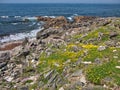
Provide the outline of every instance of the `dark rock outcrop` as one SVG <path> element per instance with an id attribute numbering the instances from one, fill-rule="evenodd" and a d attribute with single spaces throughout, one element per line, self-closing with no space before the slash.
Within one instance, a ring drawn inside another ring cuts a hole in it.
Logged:
<path id="1" fill-rule="evenodd" d="M 39 16 L 38 18 L 37 16 L 38 20 L 38 21 L 42 21 L 45 22 L 44 27 L 46 29 L 50 27 L 54 27 L 58 28 L 63 26 L 63 25 L 67 24 L 67 21 L 65 17 L 63 16 L 55 17 L 57 18 L 44 17 Z"/>
<path id="2" fill-rule="evenodd" d="M 111 39 L 119 35 L 118 34 L 117 32 L 110 32 L 109 36 L 110 38 Z"/>
<path id="3" fill-rule="evenodd" d="M 5 52 L 7 51 L 3 52 L 5 51 L 2 52 L 1 50 L 0 55 L 0 62 L 2 62 L 6 60 L 9 60 L 10 58 L 10 52 Z"/>

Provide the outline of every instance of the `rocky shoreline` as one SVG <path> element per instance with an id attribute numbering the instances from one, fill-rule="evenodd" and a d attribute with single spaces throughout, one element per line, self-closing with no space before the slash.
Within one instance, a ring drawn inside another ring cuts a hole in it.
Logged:
<path id="1" fill-rule="evenodd" d="M 75 16 L 72 21 L 68 21 L 65 17 L 61 16 L 56 18 L 44 17 L 39 16 L 36 20 L 43 22 L 44 29 L 38 32 L 35 39 L 30 39 L 26 38 L 22 41 L 9 43 L 4 45 L 0 48 L 0 89 L 3 90 L 119 90 L 120 88 L 120 78 L 119 74 L 120 70 L 120 42 L 120 18 L 114 17 L 103 18 L 99 17 L 79 16 Z"/>

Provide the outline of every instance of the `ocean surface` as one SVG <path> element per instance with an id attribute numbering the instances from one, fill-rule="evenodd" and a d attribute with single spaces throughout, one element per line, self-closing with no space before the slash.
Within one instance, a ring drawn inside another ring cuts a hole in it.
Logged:
<path id="1" fill-rule="evenodd" d="M 18 40 L 22 39 L 26 37 L 35 37 L 36 33 L 41 29 L 41 22 L 36 21 L 36 17 L 34 16 L 49 16 L 55 18 L 53 17 L 60 16 L 64 16 L 69 19 L 70 19 L 74 16 L 81 15 L 88 16 L 92 16 L 109 17 L 120 17 L 120 4 L 0 4 L 0 43 L 2 42 L 6 42 L 14 40 Z M 27 22 L 24 22 L 25 19 L 29 19 L 31 21 Z"/>

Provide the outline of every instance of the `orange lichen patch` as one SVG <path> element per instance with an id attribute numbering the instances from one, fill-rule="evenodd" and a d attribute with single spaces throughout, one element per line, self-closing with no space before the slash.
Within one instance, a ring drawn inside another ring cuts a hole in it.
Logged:
<path id="1" fill-rule="evenodd" d="M 11 43 L 4 45 L 0 47 L 0 51 L 11 50 L 18 46 L 19 46 L 23 43 L 19 42 L 14 42 L 16 43 Z"/>

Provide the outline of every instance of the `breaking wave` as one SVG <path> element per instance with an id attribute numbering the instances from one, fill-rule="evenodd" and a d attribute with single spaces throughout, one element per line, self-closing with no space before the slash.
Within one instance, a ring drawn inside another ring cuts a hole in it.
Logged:
<path id="1" fill-rule="evenodd" d="M 1 25 L 0 29 L 3 30 L 1 29 L 8 31 L 9 31 L 9 33 L 8 33 L 4 35 L 4 30 L 3 32 L 1 31 L 0 39 L 0 43 L 2 43 L 12 41 L 24 39 L 26 37 L 30 37 L 28 38 L 35 37 L 36 35 L 36 33 L 42 29 L 41 27 L 41 23 L 37 21 L 37 17 L 35 16 L 0 16 L 0 27 Z M 74 14 L 65 18 L 69 21 L 73 21 L 74 17 L 74 16 L 78 16 L 78 14 Z M 56 16 L 42 16 L 45 17 L 56 18 Z M 24 22 L 25 20 L 29 20 L 29 22 Z M 15 29 L 14 32 L 10 32 L 14 30 L 12 29 Z M 24 31 L 19 31 L 22 29 Z M 37 29 L 38 28 L 40 29 Z"/>
<path id="2" fill-rule="evenodd" d="M 38 28 L 40 29 L 36 29 L 26 33 L 25 32 L 23 33 L 12 34 L 8 36 L 1 37 L 0 39 L 0 43 L 2 43 L 12 41 L 21 40 L 25 38 L 25 37 L 32 38 L 36 36 L 37 32 L 38 32 L 44 28 Z"/>

